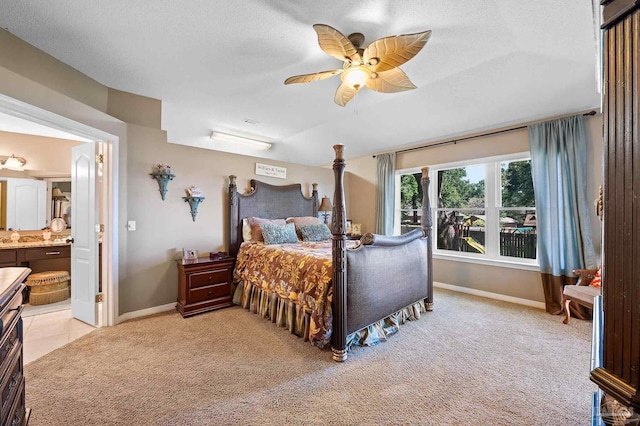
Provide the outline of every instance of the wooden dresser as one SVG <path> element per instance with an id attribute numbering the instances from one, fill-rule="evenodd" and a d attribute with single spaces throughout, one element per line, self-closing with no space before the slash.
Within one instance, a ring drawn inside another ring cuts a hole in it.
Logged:
<path id="1" fill-rule="evenodd" d="M 1 400 L 0 415 L 3 425 L 17 426 L 26 424 L 27 418 L 25 403 L 25 383 L 23 373 L 23 325 L 21 314 L 23 309 L 22 300 L 23 281 L 31 271 L 29 268 L 17 267 L 0 268 L 0 317 L 2 329 L 0 335 L 0 396 Z"/>
<path id="2" fill-rule="evenodd" d="M 640 263 L 637 258 L 640 253 L 640 181 L 638 172 L 640 164 L 640 54 L 640 3 L 636 0 L 600 0 L 603 6 L 604 40 L 603 46 L 604 72 L 604 158 L 603 219 L 604 223 L 602 277 L 603 309 L 604 313 L 602 340 L 602 363 L 591 372 L 591 378 L 606 395 L 601 404 L 602 417 L 608 416 L 611 421 L 618 419 L 615 424 L 640 424 L 640 280 Z M 609 397 L 616 401 L 609 402 Z"/>
<path id="3" fill-rule="evenodd" d="M 233 270 L 235 262 L 234 256 L 213 260 L 207 258 L 202 258 L 178 261 L 179 279 L 179 294 L 176 309 L 185 317 L 232 305 L 231 287 Z"/>

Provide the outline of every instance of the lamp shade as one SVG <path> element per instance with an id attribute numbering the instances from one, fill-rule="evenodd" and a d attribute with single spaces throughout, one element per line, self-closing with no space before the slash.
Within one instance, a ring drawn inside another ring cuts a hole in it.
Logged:
<path id="1" fill-rule="evenodd" d="M 331 203 L 328 197 L 326 197 L 326 196 L 322 198 L 321 204 L 319 208 L 319 211 L 324 212 L 332 211 L 333 208 Z"/>

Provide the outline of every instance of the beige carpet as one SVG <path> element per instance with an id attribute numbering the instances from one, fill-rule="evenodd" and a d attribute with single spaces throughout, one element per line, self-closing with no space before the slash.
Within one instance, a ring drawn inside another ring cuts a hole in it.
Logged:
<path id="1" fill-rule="evenodd" d="M 530 308 L 436 289 L 435 310 L 406 325 L 386 343 L 370 348 L 355 348 L 345 364 L 333 363 L 329 351 L 318 349 L 253 314 L 236 307 L 183 319 L 176 313 L 163 314 L 96 331 L 25 366 L 27 406 L 33 409 L 29 425 L 121 425 L 306 424 L 546 425 L 589 425 L 591 393 L 596 388 L 589 380 L 591 322 L 576 320 L 565 326 L 561 318 Z"/>

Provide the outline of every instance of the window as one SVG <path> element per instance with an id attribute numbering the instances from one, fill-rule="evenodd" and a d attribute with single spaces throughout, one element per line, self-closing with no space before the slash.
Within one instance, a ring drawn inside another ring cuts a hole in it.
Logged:
<path id="1" fill-rule="evenodd" d="M 421 228 L 422 189 L 420 183 L 422 175 L 421 172 L 397 175 L 397 186 L 400 185 L 400 190 L 395 190 L 396 194 L 400 194 L 399 208 L 395 210 L 399 213 L 394 216 L 399 217 L 400 228 L 399 233 L 403 234 Z M 394 233 L 398 233 L 397 225 Z"/>
<path id="2" fill-rule="evenodd" d="M 531 163 L 527 153 L 511 156 L 482 159 L 472 162 L 436 166 L 430 168 L 430 197 L 432 210 L 434 253 L 438 255 L 457 256 L 469 259 L 498 260 L 527 264 L 536 264 L 537 244 L 535 202 L 531 172 Z M 396 233 L 405 233 L 421 226 L 421 202 L 420 173 L 414 170 L 406 170 L 397 172 L 396 187 Z"/>

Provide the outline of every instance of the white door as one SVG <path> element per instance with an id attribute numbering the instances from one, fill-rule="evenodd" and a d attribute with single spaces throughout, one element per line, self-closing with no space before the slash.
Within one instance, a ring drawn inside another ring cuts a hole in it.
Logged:
<path id="1" fill-rule="evenodd" d="M 98 235 L 96 231 L 97 220 L 96 187 L 96 143 L 91 142 L 72 147 L 72 195 L 73 199 L 71 205 L 71 282 L 72 316 L 95 327 L 98 323 L 98 312 L 96 298 L 98 291 Z"/>
<path id="2" fill-rule="evenodd" d="M 46 226 L 46 182 L 41 180 L 17 178 L 7 178 L 7 196 L 6 225 L 7 229 L 22 230 L 36 230 L 41 229 Z"/>

